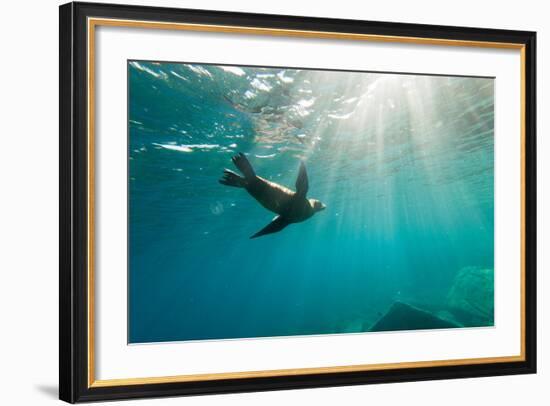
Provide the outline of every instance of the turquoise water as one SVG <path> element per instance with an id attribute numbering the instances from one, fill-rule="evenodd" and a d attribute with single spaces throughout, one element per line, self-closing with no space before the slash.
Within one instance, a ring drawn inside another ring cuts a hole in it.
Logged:
<path id="1" fill-rule="evenodd" d="M 130 343 L 361 332 L 370 331 L 395 302 L 406 303 L 460 327 L 493 326 L 494 201 L 493 197 L 494 79 L 413 75 L 239 67 L 134 61 L 129 63 L 129 339 Z M 243 190 L 218 184 L 224 168 L 235 170 L 230 158 L 238 152 L 245 152 L 258 175 L 294 189 L 300 159 L 305 162 L 309 177 L 309 197 L 321 200 L 328 207 L 304 222 L 291 225 L 280 232 L 252 240 L 248 238 L 269 223 L 274 216 Z"/>

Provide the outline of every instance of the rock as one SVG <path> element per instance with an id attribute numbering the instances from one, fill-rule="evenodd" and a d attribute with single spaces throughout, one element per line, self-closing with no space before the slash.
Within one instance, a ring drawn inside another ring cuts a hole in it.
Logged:
<path id="1" fill-rule="evenodd" d="M 455 279 L 447 297 L 447 306 L 450 312 L 463 324 L 468 327 L 489 326 L 494 325 L 494 273 L 493 269 L 485 269 L 477 267 L 468 267 L 460 270 Z"/>
<path id="2" fill-rule="evenodd" d="M 462 323 L 455 317 L 455 315 L 450 312 L 446 310 L 439 310 L 434 314 L 438 317 L 444 320 L 446 320 L 456 324 L 461 327 L 464 327 Z"/>
<path id="3" fill-rule="evenodd" d="M 417 308 L 402 302 L 394 302 L 388 312 L 377 321 L 370 329 L 370 331 L 385 331 L 408 330 L 430 329 L 449 328 L 461 327 L 459 325 L 448 320 L 443 319 L 423 310 Z"/>

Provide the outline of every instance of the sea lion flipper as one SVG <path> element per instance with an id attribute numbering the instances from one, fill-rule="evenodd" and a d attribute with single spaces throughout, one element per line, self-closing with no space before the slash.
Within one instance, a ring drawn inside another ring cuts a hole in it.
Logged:
<path id="1" fill-rule="evenodd" d="M 302 197 L 305 197 L 308 191 L 309 186 L 308 177 L 305 165 L 302 160 L 300 164 L 300 166 L 298 176 L 296 180 L 296 194 Z"/>
<path id="2" fill-rule="evenodd" d="M 247 184 L 246 179 L 242 177 L 234 172 L 228 169 L 224 169 L 224 173 L 223 177 L 218 182 L 224 185 L 242 188 L 245 188 Z"/>
<path id="3" fill-rule="evenodd" d="M 281 216 L 276 216 L 270 223 L 258 232 L 249 238 L 253 239 L 264 235 L 273 233 L 281 231 L 284 228 L 289 224 L 289 222 Z"/>
<path id="4" fill-rule="evenodd" d="M 252 166 L 246 157 L 243 153 L 238 153 L 238 154 L 231 158 L 233 162 L 238 169 L 242 172 L 246 179 L 252 179 L 256 177 L 255 171 L 254 170 Z"/>

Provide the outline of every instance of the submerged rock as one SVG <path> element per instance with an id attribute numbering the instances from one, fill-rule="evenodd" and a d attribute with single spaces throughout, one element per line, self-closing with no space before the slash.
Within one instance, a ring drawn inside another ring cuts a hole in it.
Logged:
<path id="1" fill-rule="evenodd" d="M 460 327 L 458 324 L 438 317 L 428 312 L 417 308 L 402 302 L 394 302 L 388 312 L 379 319 L 370 329 L 370 331 L 384 331 L 407 330 L 429 329 L 448 328 L 453 328 Z"/>
<path id="2" fill-rule="evenodd" d="M 460 270 L 455 279 L 447 297 L 447 304 L 449 311 L 455 315 L 456 319 L 461 321 L 466 326 L 472 327 L 479 326 L 489 326 L 494 324 L 494 273 L 493 269 L 485 269 L 477 267 L 468 267 Z"/>

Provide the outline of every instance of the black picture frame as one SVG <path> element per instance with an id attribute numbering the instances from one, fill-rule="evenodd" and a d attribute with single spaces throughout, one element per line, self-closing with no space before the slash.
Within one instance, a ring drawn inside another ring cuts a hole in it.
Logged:
<path id="1" fill-rule="evenodd" d="M 134 6 L 86 3 L 68 3 L 60 7 L 60 104 L 59 108 L 60 136 L 60 203 L 59 336 L 59 398 L 68 402 L 75 402 L 138 398 L 273 390 L 457 378 L 536 373 L 536 36 L 534 32 L 334 19 Z M 90 200 L 88 189 L 87 164 L 88 88 L 87 21 L 89 17 L 177 23 L 187 23 L 335 33 L 344 33 L 461 41 L 482 41 L 488 43 L 512 43 L 522 47 L 524 54 L 524 231 L 524 359 L 512 362 L 476 363 L 469 365 L 451 365 L 345 372 L 180 382 L 152 383 L 94 387 L 89 380 L 89 315 L 88 310 L 89 290 L 87 274 L 88 260 L 88 207 Z"/>

